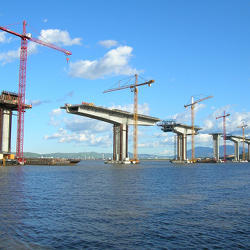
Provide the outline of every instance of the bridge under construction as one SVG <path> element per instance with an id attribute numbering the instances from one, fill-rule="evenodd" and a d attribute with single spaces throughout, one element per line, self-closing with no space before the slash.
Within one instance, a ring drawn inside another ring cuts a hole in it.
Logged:
<path id="1" fill-rule="evenodd" d="M 60 108 L 67 110 L 67 113 L 76 115 L 83 116 L 113 124 L 113 158 L 112 163 L 130 163 L 128 155 L 128 125 L 134 125 L 134 114 L 126 111 L 115 109 L 111 109 L 99 106 L 96 106 L 92 103 L 83 103 L 79 105 L 64 104 L 66 105 Z M 152 126 L 157 125 L 155 124 L 161 120 L 159 118 L 138 114 L 138 118 L 137 123 L 140 126 Z"/>
<path id="2" fill-rule="evenodd" d="M 0 160 L 4 161 L 6 159 L 14 159 L 14 154 L 11 153 L 11 140 L 12 122 L 13 111 L 18 111 L 18 94 L 11 92 L 6 91 L 2 91 L 2 92 L 0 96 Z M 33 105 L 25 105 L 24 109 L 31 109 Z"/>

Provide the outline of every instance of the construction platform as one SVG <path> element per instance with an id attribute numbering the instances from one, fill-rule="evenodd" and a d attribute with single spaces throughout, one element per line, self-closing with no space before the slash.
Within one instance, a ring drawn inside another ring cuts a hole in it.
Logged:
<path id="1" fill-rule="evenodd" d="M 5 159 L 6 161 L 10 160 L 9 156 L 11 153 L 11 136 L 12 120 L 12 116 L 14 111 L 18 111 L 18 94 L 14 93 L 15 92 L 2 91 L 2 92 L 0 96 L 0 159 Z M 29 105 L 25 104 L 24 109 L 31 109 L 33 105 Z"/>

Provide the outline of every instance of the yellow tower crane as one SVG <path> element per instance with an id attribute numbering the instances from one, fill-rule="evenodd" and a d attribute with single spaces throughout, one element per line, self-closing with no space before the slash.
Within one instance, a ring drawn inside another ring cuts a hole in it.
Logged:
<path id="1" fill-rule="evenodd" d="M 192 158 L 191 160 L 194 164 L 195 160 L 195 153 L 194 136 L 195 134 L 194 125 L 195 111 L 194 113 L 195 105 L 196 104 L 205 100 L 213 97 L 214 96 L 210 96 L 194 101 L 194 97 L 191 97 L 191 103 L 183 106 L 186 108 L 190 106 L 191 108 L 191 121 L 192 125 L 191 123 L 192 129 L 192 142 L 191 140 L 192 146 Z"/>
<path id="2" fill-rule="evenodd" d="M 141 86 L 146 85 L 151 86 L 152 83 L 154 83 L 154 80 L 150 80 L 142 83 L 138 83 L 138 76 L 136 73 L 134 76 L 134 83 L 130 84 L 123 85 L 116 88 L 112 88 L 104 91 L 102 92 L 105 93 L 120 90 L 130 88 L 132 93 L 133 91 L 134 93 L 134 113 L 133 117 L 134 121 L 133 140 L 133 157 L 132 161 L 135 163 L 139 163 L 138 156 L 138 152 L 137 148 L 138 142 L 138 87 Z"/>

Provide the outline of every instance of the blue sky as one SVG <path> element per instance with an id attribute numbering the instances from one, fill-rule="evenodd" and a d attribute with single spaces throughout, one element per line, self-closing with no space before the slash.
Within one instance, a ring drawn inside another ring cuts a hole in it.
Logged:
<path id="1" fill-rule="evenodd" d="M 175 118 L 181 122 L 190 124 L 190 111 L 184 109 L 184 105 L 190 102 L 192 95 L 197 99 L 210 95 L 215 97 L 197 106 L 195 123 L 204 129 L 196 139 L 197 145 L 204 146 L 212 146 L 212 141 L 208 133 L 222 130 L 222 123 L 214 118 L 225 110 L 231 114 L 227 121 L 229 133 L 241 135 L 241 131 L 238 127 L 243 120 L 250 125 L 249 95 L 250 73 L 250 0 L 201 0 L 173 0 L 95 1 L 35 1 L 28 1 L 24 3 L 19 1 L 3 2 L 0 8 L 0 25 L 21 33 L 23 20 L 28 21 L 27 32 L 40 39 L 51 42 L 73 52 L 68 65 L 62 52 L 30 43 L 27 67 L 27 79 L 26 98 L 28 102 L 33 104 L 33 109 L 27 112 L 25 118 L 25 136 L 24 151 L 41 152 L 76 152 L 89 151 L 112 152 L 112 129 L 111 125 L 66 114 L 58 108 L 66 103 L 79 104 L 84 101 L 107 107 L 113 107 L 131 110 L 133 101 L 133 94 L 128 89 L 103 95 L 102 91 L 111 87 L 119 80 L 137 72 L 146 79 L 154 79 L 155 83 L 151 88 L 141 87 L 139 91 L 139 111 L 162 119 Z M 18 91 L 18 80 L 20 39 L 4 33 L 0 33 L 0 69 L 2 90 Z M 164 134 L 157 126 L 139 129 L 139 153 L 173 154 L 173 134 Z M 16 129 L 16 118 L 13 120 L 12 150 L 15 151 Z"/>

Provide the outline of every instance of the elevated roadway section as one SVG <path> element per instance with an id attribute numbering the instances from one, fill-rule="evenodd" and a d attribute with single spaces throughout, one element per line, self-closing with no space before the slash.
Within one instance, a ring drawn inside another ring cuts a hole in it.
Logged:
<path id="1" fill-rule="evenodd" d="M 66 105 L 60 109 L 65 109 L 67 113 L 86 117 L 113 124 L 113 161 L 116 163 L 124 163 L 129 160 L 128 153 L 128 125 L 134 125 L 134 114 L 126 111 L 115 109 L 106 108 L 101 106 L 97 106 L 92 103 L 83 103 L 79 105 L 64 104 Z M 138 126 L 153 126 L 161 120 L 155 117 L 138 114 Z"/>
<path id="2" fill-rule="evenodd" d="M 228 135 L 227 137 L 226 135 L 226 139 L 234 142 L 234 161 L 240 161 L 239 144 L 241 142 L 243 142 L 243 138 L 242 136 Z M 250 152 L 249 154 L 250 146 L 250 139 L 246 138 L 245 137 L 244 142 L 248 144 L 248 153 L 247 158 L 249 162 L 250 160 Z"/>

